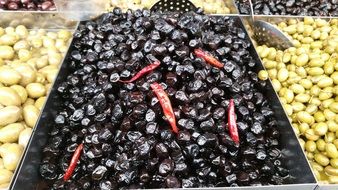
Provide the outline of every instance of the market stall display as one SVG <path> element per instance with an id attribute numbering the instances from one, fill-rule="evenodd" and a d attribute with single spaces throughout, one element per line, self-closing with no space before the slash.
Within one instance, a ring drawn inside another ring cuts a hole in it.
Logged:
<path id="1" fill-rule="evenodd" d="M 52 0 L 0 0 L 0 13 L 1 11 L 1 10 L 5 10 L 16 11 L 16 10 L 23 11 L 56 11 L 56 7 L 54 1 Z"/>
<path id="2" fill-rule="evenodd" d="M 255 190 L 332 190 L 338 188 L 338 73 L 338 0 L 190 0 L 195 6 L 187 10 L 188 1 L 154 0 L 0 0 L 0 190 L 15 189 L 81 189 L 182 188 L 217 189 L 226 187 L 230 190 L 245 188 Z M 252 29 L 255 21 L 266 21 L 280 28 L 293 43 L 295 47 L 279 49 L 286 40 L 277 40 L 276 33 Z M 179 10 L 181 13 L 163 12 L 159 10 Z M 259 38 L 270 40 L 264 43 Z M 152 7 L 156 4 L 163 7 Z"/>
<path id="3" fill-rule="evenodd" d="M 146 10 L 129 11 L 125 14 L 118 7 L 110 13 L 105 14 L 95 21 L 81 22 L 74 35 L 74 39 L 56 83 L 47 103 L 48 107 L 37 127 L 37 131 L 28 150 L 14 188 L 20 188 L 28 180 L 36 182 L 32 186 L 42 186 L 54 189 L 80 187 L 84 189 L 99 188 L 151 188 L 200 187 L 299 184 L 313 190 L 313 176 L 292 130 L 280 105 L 268 103 L 265 88 L 272 89 L 271 83 L 258 80 L 256 71 L 261 67 L 250 41 L 238 17 L 212 17 L 191 12 L 181 14 L 163 13 L 151 13 Z M 288 150 L 296 153 L 298 159 L 293 159 L 295 155 L 285 154 Z M 49 130 L 49 138 L 40 136 Z M 287 141 L 281 140 L 281 136 L 289 136 Z M 32 153 L 37 149 L 41 150 L 39 155 Z M 283 130 L 276 123 L 283 123 Z M 271 90 L 268 97 L 275 96 Z M 36 168 L 32 172 L 27 168 Z M 37 167 L 40 172 L 35 175 Z M 307 171 L 305 175 L 300 173 Z M 291 162 L 285 160 L 296 160 Z"/>
<path id="4" fill-rule="evenodd" d="M 337 135 L 338 129 L 337 101 L 338 67 L 338 19 L 333 19 L 327 20 L 308 17 L 301 20 L 289 19 L 288 21 L 277 23 L 278 27 L 293 38 L 295 47 L 290 48 L 284 51 L 277 50 L 266 46 L 258 46 L 257 50 L 262 60 L 267 71 L 260 71 L 260 78 L 264 80 L 269 76 L 272 80 L 275 89 L 279 94 L 285 110 L 293 124 L 293 126 L 300 139 L 313 170 L 318 180 L 325 183 L 338 183 L 338 167 L 337 163 L 338 153 Z"/>
<path id="5" fill-rule="evenodd" d="M 61 64 L 63 56 L 67 51 L 69 39 L 71 38 L 71 33 L 65 30 L 61 30 L 57 32 L 48 32 L 44 30 L 33 30 L 29 31 L 25 26 L 20 25 L 15 28 L 13 27 L 0 28 L 0 170 L 0 187 L 6 187 L 10 181 L 19 161 L 20 161 L 22 153 L 28 142 L 33 129 L 37 121 L 50 87 L 52 83 L 57 75 L 59 66 Z"/>

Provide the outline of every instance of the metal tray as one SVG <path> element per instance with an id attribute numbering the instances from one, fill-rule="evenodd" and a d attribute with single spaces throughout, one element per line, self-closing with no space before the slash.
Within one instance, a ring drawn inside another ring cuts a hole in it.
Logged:
<path id="1" fill-rule="evenodd" d="M 4 12 L 0 12 L 0 27 L 15 27 L 19 25 L 23 25 L 27 27 L 27 29 L 31 30 L 40 29 L 44 29 L 48 31 L 57 31 L 61 29 L 65 29 L 74 32 L 77 27 L 78 23 L 76 22 L 66 20 L 59 15 L 54 13 L 50 13 L 44 12 L 45 13 L 37 12 L 28 12 L 10 11 L 6 11 Z M 10 184 L 12 184 L 18 171 L 20 165 L 19 163 L 14 173 L 12 180 Z M 34 132 L 36 128 L 33 128 Z M 24 157 L 22 156 L 21 160 Z"/>
<path id="2" fill-rule="evenodd" d="M 258 15 L 254 18 L 261 20 L 266 21 L 273 24 L 277 24 L 284 21 L 285 22 L 291 19 L 302 19 L 305 17 L 301 16 L 276 16 L 278 15 L 270 16 L 262 15 Z M 338 188 L 338 184 L 324 184 L 319 181 L 317 181 L 317 185 L 316 190 L 337 190 Z M 252 29 L 250 29 L 250 24 L 251 17 L 247 16 L 243 17 L 242 16 L 243 22 L 244 23 L 248 31 L 252 31 Z M 328 21 L 333 17 L 327 17 L 313 16 L 312 18 L 316 19 L 317 18 L 324 19 Z M 249 33 L 249 34 L 253 41 L 255 41 L 255 39 L 251 36 L 253 35 Z M 334 17 L 336 18 L 338 18 L 338 17 Z M 302 151 L 304 152 L 303 149 Z"/>
<path id="3" fill-rule="evenodd" d="M 15 177 L 14 181 L 11 185 L 11 189 L 15 190 L 32 189 L 47 189 L 46 182 L 44 182 L 39 174 L 39 165 L 42 157 L 41 152 L 48 139 L 48 133 L 52 127 L 53 119 L 59 106 L 62 104 L 56 90 L 56 84 L 60 83 L 65 80 L 69 73 L 67 57 L 69 57 L 71 51 L 68 51 L 65 60 L 62 65 L 58 76 L 51 91 L 37 125 L 35 129 L 24 153 L 24 157 L 18 169 L 18 173 Z M 281 134 L 281 143 L 282 159 L 290 171 L 292 179 L 288 184 L 276 186 L 244 187 L 228 187 L 225 189 L 234 190 L 268 190 L 272 189 L 281 190 L 313 190 L 316 186 L 316 182 L 313 174 L 298 141 L 290 123 L 283 109 L 276 93 L 273 89 L 271 82 L 268 81 L 267 89 L 264 93 L 271 101 L 271 108 L 275 111 L 275 115 L 278 122 L 278 127 Z M 263 66 L 251 42 L 250 52 L 257 64 L 258 63 L 256 67 L 257 71 L 263 69 Z M 232 16 L 240 27 L 245 29 L 241 19 L 237 16 Z M 207 188 L 210 189 L 224 189 L 224 187 L 218 188 Z M 70 46 L 70 50 L 74 49 L 74 46 Z"/>

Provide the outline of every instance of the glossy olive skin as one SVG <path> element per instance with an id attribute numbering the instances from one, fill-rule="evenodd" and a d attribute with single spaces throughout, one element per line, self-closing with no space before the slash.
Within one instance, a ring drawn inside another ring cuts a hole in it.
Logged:
<path id="1" fill-rule="evenodd" d="M 236 186 L 282 184 L 289 178 L 288 172 L 281 160 L 277 122 L 267 100 L 261 91 L 268 83 L 259 81 L 257 74 L 254 70 L 255 63 L 248 50 L 250 44 L 242 28 L 238 28 L 233 18 L 221 17 L 211 17 L 201 14 L 200 10 L 196 13 L 172 14 L 151 13 L 147 10 L 128 11 L 124 13 L 117 7 L 110 13 L 105 14 L 96 20 L 81 23 L 74 35 L 73 47 L 66 62 L 70 64 L 70 74 L 57 87 L 58 94 L 64 103 L 57 109 L 49 141 L 43 150 L 44 154 L 40 168 L 40 175 L 49 182 L 51 189 L 100 189 L 157 188 Z M 160 103 L 150 88 L 152 82 L 158 82 L 167 93 L 173 107 L 179 132 L 174 134 L 164 115 Z M 230 137 L 227 125 L 227 111 L 230 98 L 234 98 L 240 141 L 240 145 L 236 145 Z M 71 179 L 65 182 L 62 178 L 74 151 L 80 143 L 84 143 L 84 150 Z M 201 48 L 225 64 L 224 68 L 215 68 L 193 54 L 194 48 Z M 126 84 L 118 81 L 131 79 L 139 70 L 159 59 L 161 66 L 133 83 Z"/>
<path id="2" fill-rule="evenodd" d="M 338 4 L 336 0 L 325 0 L 321 1 L 313 0 L 252 0 L 254 14 L 271 15 L 293 15 L 316 16 L 338 16 Z M 236 0 L 236 2 L 238 9 L 241 14 L 250 14 L 250 4 L 248 0 Z"/>
<path id="3" fill-rule="evenodd" d="M 10 10 L 12 11 L 19 10 L 26 11 L 24 10 L 35 11 L 55 11 L 56 9 L 55 5 L 53 0 L 0 0 L 0 10 Z"/>

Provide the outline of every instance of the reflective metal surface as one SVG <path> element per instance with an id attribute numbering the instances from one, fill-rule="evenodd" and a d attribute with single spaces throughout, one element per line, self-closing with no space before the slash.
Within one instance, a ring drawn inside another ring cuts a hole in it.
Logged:
<path id="1" fill-rule="evenodd" d="M 194 4 L 188 0 L 161 0 L 159 1 L 151 7 L 151 11 L 170 11 L 185 12 L 197 10 Z"/>
<path id="2" fill-rule="evenodd" d="M 284 50 L 286 49 L 294 46 L 292 43 L 291 39 L 288 37 L 280 30 L 275 26 L 267 22 L 260 20 L 254 20 L 252 24 L 252 25 L 254 32 L 254 37 L 259 44 L 264 44 L 270 47 L 274 47 L 278 49 Z"/>

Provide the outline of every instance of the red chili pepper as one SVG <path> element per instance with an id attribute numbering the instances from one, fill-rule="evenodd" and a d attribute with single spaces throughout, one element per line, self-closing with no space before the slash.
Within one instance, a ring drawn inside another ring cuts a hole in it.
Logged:
<path id="1" fill-rule="evenodd" d="M 82 152 L 83 148 L 83 144 L 81 143 L 77 148 L 74 153 L 73 155 L 70 163 L 69 166 L 66 171 L 63 178 L 65 182 L 66 181 L 72 176 L 72 175 L 76 167 L 78 161 Z"/>
<path id="2" fill-rule="evenodd" d="M 228 111 L 228 124 L 230 135 L 232 139 L 235 143 L 239 144 L 239 138 L 237 126 L 236 119 L 235 111 L 234 100 L 232 99 L 230 99 Z"/>
<path id="3" fill-rule="evenodd" d="M 129 80 L 125 81 L 121 80 L 119 81 L 125 83 L 129 83 L 133 82 L 151 71 L 152 71 L 157 68 L 160 64 L 160 62 L 159 61 L 155 61 L 155 62 L 147 66 L 142 69 L 133 77 Z"/>
<path id="4" fill-rule="evenodd" d="M 164 114 L 168 120 L 171 126 L 173 131 L 176 133 L 178 133 L 178 129 L 176 125 L 176 121 L 174 113 L 170 100 L 168 96 L 164 90 L 161 85 L 155 82 L 156 83 L 151 84 L 152 91 L 154 92 L 158 99 L 160 103 L 163 110 Z"/>
<path id="5" fill-rule="evenodd" d="M 206 52 L 199 48 L 200 49 L 195 49 L 194 52 L 196 56 L 203 59 L 208 63 L 218 68 L 220 68 L 224 67 L 224 64 L 222 63 L 214 57 Z"/>

